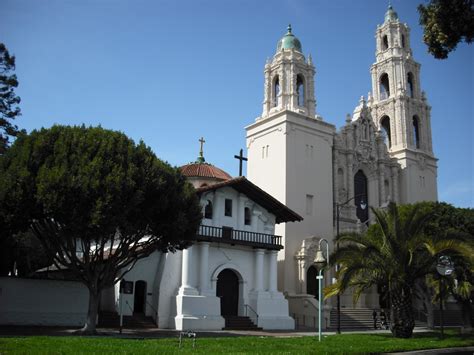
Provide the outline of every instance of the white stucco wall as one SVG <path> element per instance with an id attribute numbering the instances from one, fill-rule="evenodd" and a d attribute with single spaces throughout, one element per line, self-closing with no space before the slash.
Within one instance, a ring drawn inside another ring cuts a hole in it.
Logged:
<path id="1" fill-rule="evenodd" d="M 154 284 L 158 264 L 161 253 L 155 252 L 148 257 L 140 260 L 135 265 L 123 278 L 124 280 L 133 282 L 134 284 L 133 294 L 123 294 L 123 302 L 122 306 L 123 310 L 123 315 L 133 315 L 134 306 L 135 286 L 136 282 L 141 280 L 146 282 L 146 303 L 144 306 L 146 316 L 151 316 L 156 319 L 156 314 L 157 308 L 155 304 L 153 304 L 153 293 L 156 292 Z M 116 311 L 119 312 L 119 303 L 118 292 L 119 290 L 118 283 L 115 287 L 115 299 Z"/>
<path id="2" fill-rule="evenodd" d="M 289 111 L 284 111 L 264 119 L 259 119 L 253 124 L 247 127 L 248 167 L 248 175 L 250 180 L 279 200 L 304 218 L 302 222 L 276 225 L 275 234 L 283 236 L 285 248 L 279 252 L 278 279 L 278 288 L 283 291 L 293 293 L 297 292 L 297 270 L 294 257 L 303 239 L 312 236 L 324 237 L 329 240 L 333 236 L 332 213 L 333 200 L 332 155 L 333 136 L 335 129 L 333 125 Z M 312 207 L 307 212 L 306 203 L 307 195 L 312 196 Z M 269 155 L 262 154 L 262 147 L 269 146 Z"/>
<path id="3" fill-rule="evenodd" d="M 81 282 L 50 280 L 28 279 L 5 277 L 0 277 L 0 324 L 5 325 L 13 324 L 18 325 L 78 326 L 84 325 L 88 309 L 89 294 L 87 289 Z"/>

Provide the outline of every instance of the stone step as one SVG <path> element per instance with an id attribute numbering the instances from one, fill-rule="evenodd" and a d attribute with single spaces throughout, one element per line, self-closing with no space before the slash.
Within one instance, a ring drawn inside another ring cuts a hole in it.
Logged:
<path id="1" fill-rule="evenodd" d="M 254 324 L 252 320 L 248 317 L 234 316 L 225 316 L 225 326 L 222 330 L 261 330 L 263 329 Z"/>
<path id="2" fill-rule="evenodd" d="M 157 327 L 152 317 L 146 316 L 142 314 L 135 314 L 131 316 L 123 316 L 123 327 L 130 328 L 155 328 Z M 111 312 L 100 312 L 99 316 L 98 327 L 120 327 L 120 317 L 117 313 Z"/>

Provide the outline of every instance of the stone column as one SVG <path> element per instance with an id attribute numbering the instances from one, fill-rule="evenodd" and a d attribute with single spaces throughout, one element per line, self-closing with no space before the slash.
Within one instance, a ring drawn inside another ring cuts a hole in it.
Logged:
<path id="1" fill-rule="evenodd" d="M 264 250 L 262 249 L 255 249 L 255 264 L 254 279 L 255 281 L 254 286 L 254 290 L 257 291 L 262 291 L 263 289 L 263 268 L 264 262 L 263 264 Z"/>
<path id="2" fill-rule="evenodd" d="M 354 182 L 353 163 L 353 157 L 351 153 L 349 153 L 347 158 L 347 183 L 348 189 L 349 195 L 348 193 L 348 198 L 352 198 L 354 195 Z"/>
<path id="3" fill-rule="evenodd" d="M 385 184 L 384 171 L 384 167 L 383 163 L 379 163 L 379 206 L 381 206 L 384 204 L 385 200 Z"/>
<path id="4" fill-rule="evenodd" d="M 398 170 L 396 166 L 394 166 L 390 169 L 392 169 L 392 180 L 393 192 L 393 196 L 392 198 L 393 202 L 398 203 L 399 201 L 398 181 Z"/>
<path id="5" fill-rule="evenodd" d="M 197 290 L 193 286 L 194 281 L 193 278 L 193 246 L 183 250 L 182 255 L 182 277 L 181 286 L 179 290 L 179 295 L 193 295 L 197 294 Z"/>
<path id="6" fill-rule="evenodd" d="M 206 294 L 208 292 L 209 288 L 209 284 L 208 282 L 209 278 L 208 269 L 209 249 L 210 243 L 208 242 L 201 242 L 199 243 L 200 247 L 200 253 L 201 258 L 199 267 L 200 277 L 200 290 L 202 295 Z"/>
<path id="7" fill-rule="evenodd" d="M 277 290 L 277 251 L 273 250 L 269 252 L 270 261 L 269 259 L 270 264 L 269 277 L 269 292 L 276 292 Z"/>

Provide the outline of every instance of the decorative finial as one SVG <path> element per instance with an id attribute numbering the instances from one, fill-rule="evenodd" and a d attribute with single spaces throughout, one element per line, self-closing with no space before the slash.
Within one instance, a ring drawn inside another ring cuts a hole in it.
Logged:
<path id="1" fill-rule="evenodd" d="M 292 34 L 292 28 L 290 23 L 287 28 L 288 34 Z"/>
<path id="2" fill-rule="evenodd" d="M 200 144 L 200 148 L 199 157 L 197 158 L 197 162 L 200 163 L 204 163 L 205 161 L 205 159 L 203 155 L 203 145 L 205 142 L 204 138 L 202 136 L 199 140 Z"/>

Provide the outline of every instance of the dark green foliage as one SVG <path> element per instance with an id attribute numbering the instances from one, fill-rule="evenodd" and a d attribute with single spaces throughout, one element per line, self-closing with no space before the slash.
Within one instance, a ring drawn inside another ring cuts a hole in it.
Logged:
<path id="1" fill-rule="evenodd" d="M 455 234 L 439 237 L 425 233 L 425 229 L 434 218 L 433 211 L 418 204 L 398 207 L 391 202 L 387 210 L 380 210 L 372 209 L 377 223 L 370 226 L 366 234 L 342 234 L 339 239 L 340 246 L 331 258 L 332 262 L 341 265 L 337 278 L 337 283 L 326 288 L 325 293 L 326 297 L 340 293 L 353 286 L 355 300 L 363 292 L 375 286 L 386 289 L 389 296 L 391 307 L 391 331 L 397 337 L 411 337 L 414 326 L 412 303 L 413 294 L 416 282 L 425 278 L 426 275 L 435 273 L 435 265 L 438 257 L 443 254 L 454 255 L 460 258 L 470 258 L 472 254 L 472 246 L 464 235 Z"/>
<path id="2" fill-rule="evenodd" d="M 148 256 L 155 251 L 173 251 L 188 246 L 194 237 L 201 220 L 200 206 L 193 188 L 176 169 L 156 158 L 153 152 L 142 142 L 137 145 L 122 133 L 96 128 L 55 126 L 49 129 L 34 131 L 28 135 L 20 136 L 0 160 L 0 220 L 11 234 L 31 229 L 59 269 L 67 269 L 86 284 L 90 291 L 91 297 L 97 300 L 102 290 L 113 285 L 140 259 Z"/>
<path id="3" fill-rule="evenodd" d="M 10 137 L 16 137 L 20 132 L 17 126 L 13 125 L 11 121 L 21 114 L 18 105 L 20 102 L 20 97 L 16 96 L 14 90 L 18 85 L 18 83 L 16 75 L 12 73 L 15 68 L 15 57 L 10 55 L 4 44 L 0 42 L 0 155 L 4 153 L 10 143 Z"/>
<path id="4" fill-rule="evenodd" d="M 422 4 L 417 7 L 420 14 L 420 24 L 424 29 L 424 34 L 423 38 L 428 47 L 428 51 L 437 59 L 443 59 L 447 58 L 449 53 L 455 49 L 458 43 L 464 41 L 467 43 L 471 43 L 474 37 L 474 2 L 471 0 L 431 0 L 426 6 Z"/>
<path id="5" fill-rule="evenodd" d="M 462 236 L 468 241 L 472 248 L 474 241 L 474 209 L 468 208 L 456 208 L 449 204 L 440 202 L 424 202 L 420 204 L 421 208 L 432 211 L 433 217 L 425 228 L 425 233 L 439 239 L 449 238 L 454 235 Z M 468 328 L 472 328 L 473 324 L 471 324 L 472 304 L 474 293 L 474 267 L 473 263 L 474 249 L 470 249 L 472 258 L 468 259 L 455 254 L 451 255 L 455 270 L 452 276 L 443 278 L 443 294 L 448 293 L 455 298 L 462 308 L 464 327 Z M 428 278 L 422 288 L 432 297 L 425 297 L 427 306 L 434 301 L 439 302 L 440 291 L 439 288 L 440 283 L 438 274 L 434 273 L 432 277 Z"/>

